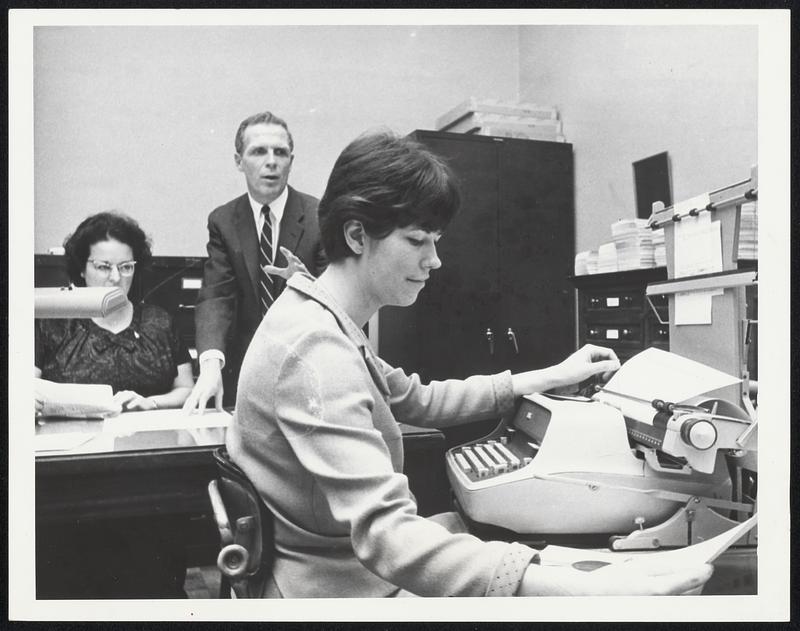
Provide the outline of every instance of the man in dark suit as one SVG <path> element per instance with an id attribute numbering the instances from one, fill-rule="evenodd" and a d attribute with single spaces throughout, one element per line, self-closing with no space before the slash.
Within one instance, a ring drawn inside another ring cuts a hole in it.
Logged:
<path id="1" fill-rule="evenodd" d="M 234 159 L 238 170 L 245 175 L 247 193 L 215 209 L 208 217 L 209 237 L 203 283 L 195 313 L 197 350 L 199 354 L 200 373 L 192 392 L 184 406 L 184 411 L 203 410 L 210 398 L 214 396 L 216 409 L 234 404 L 240 364 L 249 343 L 266 310 L 283 288 L 289 275 L 303 266 L 316 277 L 327 263 L 320 243 L 317 215 L 318 200 L 287 186 L 293 160 L 293 139 L 285 121 L 269 112 L 261 112 L 242 121 L 236 134 Z"/>

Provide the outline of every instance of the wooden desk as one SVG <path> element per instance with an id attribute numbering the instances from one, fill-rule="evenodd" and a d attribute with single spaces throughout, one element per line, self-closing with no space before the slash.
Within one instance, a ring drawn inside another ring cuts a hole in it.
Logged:
<path id="1" fill-rule="evenodd" d="M 37 436 L 61 433 L 84 433 L 94 435 L 90 440 L 69 451 L 37 453 L 35 469 L 36 522 L 121 518 L 135 516 L 188 515 L 211 518 L 206 485 L 217 473 L 210 453 L 224 442 L 225 429 L 221 427 L 205 428 L 201 430 L 170 430 L 138 431 L 128 436 L 117 436 L 107 431 L 108 423 L 100 420 L 45 420 L 36 430 Z M 449 505 L 449 489 L 444 468 L 444 438 L 440 431 L 402 425 L 406 458 L 406 471 L 410 486 L 418 501 L 420 513 L 426 515 L 447 510 Z"/>
<path id="2" fill-rule="evenodd" d="M 35 465 L 35 497 L 37 558 L 37 589 L 53 598 L 71 598 L 63 589 L 59 572 L 63 564 L 52 547 L 63 527 L 70 533 L 76 524 L 96 525 L 103 531 L 129 527 L 161 532 L 180 541 L 186 567 L 214 565 L 219 549 L 219 537 L 207 494 L 207 483 L 218 474 L 212 456 L 213 450 L 224 443 L 226 427 L 158 429 L 158 414 L 168 415 L 165 420 L 176 419 L 167 411 L 124 415 L 114 420 L 45 420 L 36 427 L 37 440 L 59 434 L 66 440 L 71 433 L 82 440 L 81 444 L 64 451 L 37 453 Z M 406 460 L 405 464 L 411 490 L 416 495 L 420 514 L 427 515 L 447 510 L 449 505 L 449 487 L 444 467 L 444 436 L 438 431 L 402 425 Z M 130 420 L 137 421 L 124 428 L 118 426 Z M 134 429 L 149 424 L 153 429 Z M 165 592 L 162 597 L 175 597 Z"/>
<path id="3" fill-rule="evenodd" d="M 127 517 L 147 517 L 188 516 L 194 525 L 190 532 L 183 533 L 189 549 L 189 565 L 214 565 L 218 549 L 218 538 L 206 492 L 207 482 L 217 474 L 210 452 L 224 442 L 225 429 L 139 431 L 127 436 L 116 436 L 103 432 L 104 421 L 51 420 L 36 428 L 37 435 L 79 432 L 94 435 L 92 439 L 69 451 L 36 455 L 36 518 L 38 524 L 56 525 L 60 522 L 123 519 Z M 427 515 L 452 509 L 444 467 L 444 437 L 440 432 L 401 424 L 410 488 L 417 498 L 421 515 Z M 715 564 L 715 573 L 704 590 L 705 594 L 757 594 L 757 558 L 755 548 L 730 549 Z M 485 539 L 520 540 L 515 533 L 471 523 L 473 533 Z M 583 543 L 600 547 L 605 544 L 592 541 Z"/>

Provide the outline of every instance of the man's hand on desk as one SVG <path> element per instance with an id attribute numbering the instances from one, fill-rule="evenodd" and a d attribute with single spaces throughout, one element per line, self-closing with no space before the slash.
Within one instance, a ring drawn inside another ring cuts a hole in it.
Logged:
<path id="1" fill-rule="evenodd" d="M 679 595 L 699 592 L 713 573 L 713 566 L 707 564 L 678 568 L 674 566 L 649 566 L 643 563 L 618 563 L 586 571 L 570 567 L 530 565 L 526 571 L 517 594 L 519 596 L 598 596 Z"/>
<path id="2" fill-rule="evenodd" d="M 216 411 L 222 411 L 223 394 L 222 363 L 219 359 L 211 358 L 200 362 L 200 374 L 189 396 L 185 402 L 182 409 L 184 413 L 189 414 L 195 411 L 202 414 L 210 398 L 214 397 Z"/>
<path id="3" fill-rule="evenodd" d="M 139 394 L 136 391 L 124 390 L 116 393 L 113 398 L 114 402 L 120 405 L 123 411 L 130 411 L 139 410 L 144 411 L 157 409 L 157 404 L 152 400 Z"/>

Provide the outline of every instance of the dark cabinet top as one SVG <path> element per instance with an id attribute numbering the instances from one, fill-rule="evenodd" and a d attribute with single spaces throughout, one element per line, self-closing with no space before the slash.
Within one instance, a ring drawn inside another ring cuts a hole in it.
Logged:
<path id="1" fill-rule="evenodd" d="M 572 145 L 571 143 L 522 138 L 514 138 L 499 136 L 493 136 L 474 134 L 456 133 L 441 131 L 418 129 L 409 134 L 412 138 L 424 139 L 458 140 L 468 142 L 472 142 L 492 144 L 501 143 L 519 143 L 523 144 L 530 143 L 544 144 L 556 147 L 563 147 L 563 151 L 572 153 Z"/>

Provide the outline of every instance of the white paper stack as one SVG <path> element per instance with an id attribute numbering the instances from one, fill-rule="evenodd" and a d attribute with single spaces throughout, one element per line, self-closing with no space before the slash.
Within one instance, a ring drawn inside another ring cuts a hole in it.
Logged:
<path id="1" fill-rule="evenodd" d="M 120 404 L 115 401 L 111 385 L 97 384 L 60 383 L 37 378 L 34 382 L 35 395 L 37 399 L 43 402 L 42 416 L 46 417 L 99 419 L 118 414 L 122 411 Z"/>
<path id="2" fill-rule="evenodd" d="M 647 219 L 622 219 L 611 225 L 612 238 L 616 248 L 617 261 L 619 270 L 655 267 L 655 259 L 652 230 L 648 226 Z"/>
<path id="3" fill-rule="evenodd" d="M 470 97 L 451 110 L 436 119 L 436 127 L 439 131 L 520 138 L 561 142 L 566 142 L 556 108 L 528 103 L 518 103 L 487 99 L 479 100 L 474 97 Z"/>
<path id="4" fill-rule="evenodd" d="M 597 273 L 604 273 L 615 272 L 619 270 L 616 246 L 614 242 L 601 244 L 598 249 L 597 268 Z"/>
<path id="5" fill-rule="evenodd" d="M 580 276 L 589 274 L 587 264 L 589 257 L 590 251 L 583 251 L 576 254 L 575 258 L 574 271 L 574 276 Z"/>
<path id="6" fill-rule="evenodd" d="M 598 250 L 590 250 L 587 257 L 586 262 L 587 274 L 594 274 L 598 273 Z"/>
<path id="7" fill-rule="evenodd" d="M 631 571 L 631 576 L 635 576 L 634 572 L 658 573 L 676 572 L 714 562 L 731 546 L 745 535 L 758 523 L 758 513 L 716 536 L 682 548 L 667 550 L 625 552 L 619 551 L 597 550 L 548 545 L 539 554 L 541 566 L 579 568 L 581 563 L 594 567 L 592 571 L 603 572 L 602 566 L 616 565 L 618 569 L 625 567 Z M 703 584 L 690 589 L 683 595 L 696 595 L 702 592 Z"/>
<path id="8" fill-rule="evenodd" d="M 651 229 L 654 252 L 655 267 L 666 267 L 666 253 L 664 228 L 658 228 L 654 230 Z"/>
<path id="9" fill-rule="evenodd" d="M 740 222 L 738 259 L 758 260 L 758 232 L 757 209 L 757 201 L 743 203 L 741 207 Z"/>

